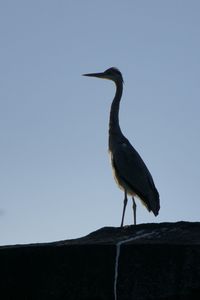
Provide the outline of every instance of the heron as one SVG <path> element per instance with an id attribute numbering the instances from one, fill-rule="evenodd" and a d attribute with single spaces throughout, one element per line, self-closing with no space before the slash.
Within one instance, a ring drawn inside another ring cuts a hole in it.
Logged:
<path id="1" fill-rule="evenodd" d="M 142 158 L 122 132 L 119 123 L 119 113 L 120 103 L 123 91 L 123 78 L 121 72 L 116 67 L 112 67 L 100 73 L 95 73 L 83 74 L 83 76 L 95 77 L 110 80 L 114 82 L 116 87 L 115 95 L 111 105 L 109 124 L 109 151 L 114 178 L 119 188 L 123 190 L 124 194 L 123 208 L 121 222 L 121 227 L 123 227 L 126 208 L 128 200 L 128 196 L 131 196 L 132 202 L 134 225 L 136 225 L 136 207 L 135 197 L 138 197 L 149 212 L 152 211 L 155 216 L 157 216 L 159 212 L 160 206 L 159 194 L 154 183 L 152 176 Z"/>

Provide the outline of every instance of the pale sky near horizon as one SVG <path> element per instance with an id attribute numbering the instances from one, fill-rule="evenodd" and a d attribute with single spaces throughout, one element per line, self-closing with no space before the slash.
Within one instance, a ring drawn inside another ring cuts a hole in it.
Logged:
<path id="1" fill-rule="evenodd" d="M 18 1 L 9 1 L 1 0 L 0 5 L 1 50 L 0 61 L 0 178 L 1 182 L 0 197 L 0 245 L 25 243 L 48 242 L 80 237 L 104 226 L 120 226 L 123 201 L 123 193 L 116 185 L 113 179 L 108 156 L 108 121 L 110 106 L 115 90 L 113 83 L 109 81 L 80 76 L 84 73 L 100 72 L 112 66 L 118 67 L 122 72 L 125 82 L 120 111 L 120 123 L 122 131 L 140 154 L 151 172 L 160 195 L 161 205 L 159 216 L 155 218 L 138 202 L 137 218 L 139 223 L 158 222 L 199 221 L 200 202 L 198 189 L 200 180 L 199 170 L 200 160 L 200 143 L 199 139 L 200 125 L 199 113 L 200 109 L 200 2 L 193 0 L 163 0 L 121 1 L 117 0 L 54 1 L 50 0 Z M 125 224 L 133 224 L 131 201 L 127 205 Z"/>

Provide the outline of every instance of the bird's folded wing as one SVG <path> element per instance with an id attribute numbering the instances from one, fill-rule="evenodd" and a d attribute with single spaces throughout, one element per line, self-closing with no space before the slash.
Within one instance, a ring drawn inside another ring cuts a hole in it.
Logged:
<path id="1" fill-rule="evenodd" d="M 129 144 L 125 143 L 118 145 L 117 149 L 113 152 L 113 162 L 116 170 L 121 179 L 127 183 L 138 196 L 145 198 L 148 194 L 150 189 L 154 190 L 155 186 L 151 175 L 145 164 L 140 156 L 136 150 Z"/>

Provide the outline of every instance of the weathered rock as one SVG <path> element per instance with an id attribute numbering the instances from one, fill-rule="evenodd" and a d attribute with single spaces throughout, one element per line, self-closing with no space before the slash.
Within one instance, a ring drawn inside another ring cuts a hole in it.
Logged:
<path id="1" fill-rule="evenodd" d="M 0 283 L 1 299 L 6 300 L 18 299 L 23 300 L 39 299 L 96 300 L 110 299 L 125 300 L 144 300 L 176 300 L 185 300 L 200 299 L 200 223 L 180 222 L 176 223 L 146 224 L 121 228 L 105 227 L 82 238 L 52 243 L 9 246 L 0 247 Z"/>

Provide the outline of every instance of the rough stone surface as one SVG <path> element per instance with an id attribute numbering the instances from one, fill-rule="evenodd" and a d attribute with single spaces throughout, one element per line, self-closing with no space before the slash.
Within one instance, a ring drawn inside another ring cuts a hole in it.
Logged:
<path id="1" fill-rule="evenodd" d="M 98 300 L 108 299 L 119 300 L 144 300 L 194 300 L 200 299 L 200 223 L 178 222 L 177 223 L 143 224 L 121 228 L 107 227 L 98 230 L 85 237 L 77 239 L 43 244 L 38 244 L 7 246 L 0 247 L 0 282 L 1 300 L 16 299 L 24 300 L 39 299 Z"/>

